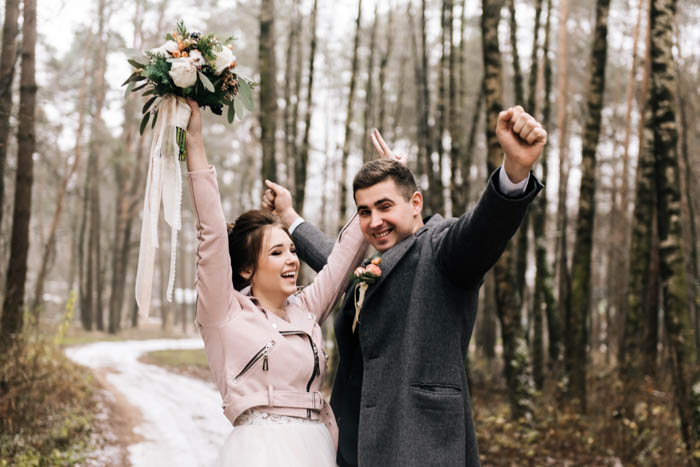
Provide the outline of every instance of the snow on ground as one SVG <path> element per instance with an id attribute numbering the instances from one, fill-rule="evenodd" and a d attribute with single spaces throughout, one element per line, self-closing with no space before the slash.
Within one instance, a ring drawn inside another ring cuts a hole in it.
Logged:
<path id="1" fill-rule="evenodd" d="M 108 382 L 122 393 L 130 403 L 142 412 L 143 422 L 135 428 L 135 432 L 143 437 L 144 441 L 129 446 L 129 458 L 134 467 L 181 466 L 203 466 L 212 464 L 232 427 L 223 414 L 220 394 L 211 383 L 172 373 L 156 366 L 142 363 L 137 360 L 145 353 L 157 350 L 203 348 L 201 338 L 190 339 L 102 342 L 66 349 L 66 355 L 75 362 L 94 369 L 105 368 L 110 370 L 107 376 Z"/>

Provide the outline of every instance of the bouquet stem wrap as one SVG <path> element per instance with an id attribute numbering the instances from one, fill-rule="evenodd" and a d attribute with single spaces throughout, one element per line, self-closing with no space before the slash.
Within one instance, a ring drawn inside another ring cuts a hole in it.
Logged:
<path id="1" fill-rule="evenodd" d="M 183 98 L 167 95 L 157 102 L 159 118 L 155 126 L 151 146 L 144 204 L 138 264 L 135 287 L 135 295 L 140 314 L 145 317 L 149 315 L 152 291 L 155 257 L 155 250 L 158 246 L 158 225 L 161 201 L 163 205 L 163 215 L 165 222 L 171 227 L 171 256 L 167 295 L 167 301 L 172 302 L 175 273 L 177 245 L 177 235 L 181 227 L 182 176 L 179 161 L 184 144 L 184 131 L 188 125 L 191 109 Z"/>

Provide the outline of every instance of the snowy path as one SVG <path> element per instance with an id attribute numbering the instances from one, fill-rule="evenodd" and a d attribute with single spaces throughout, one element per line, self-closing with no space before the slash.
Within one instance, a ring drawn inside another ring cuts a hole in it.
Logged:
<path id="1" fill-rule="evenodd" d="M 68 357 L 78 363 L 94 369 L 108 368 L 107 379 L 110 385 L 119 390 L 133 406 L 140 410 L 143 418 L 134 431 L 143 437 L 143 441 L 129 446 L 129 457 L 133 466 L 203 466 L 212 464 L 226 437 L 231 432 L 231 426 L 223 414 L 220 395 L 212 384 L 169 372 L 159 367 L 142 363 L 137 360 L 146 352 L 166 349 L 203 348 L 202 339 L 191 339 L 102 342 L 66 349 Z"/>

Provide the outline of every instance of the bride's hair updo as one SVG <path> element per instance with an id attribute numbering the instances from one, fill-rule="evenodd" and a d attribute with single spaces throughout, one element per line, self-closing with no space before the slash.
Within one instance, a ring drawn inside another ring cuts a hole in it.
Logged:
<path id="1" fill-rule="evenodd" d="M 266 230 L 274 225 L 281 228 L 291 237 L 288 231 L 277 216 L 268 211 L 262 210 L 249 210 L 238 217 L 233 224 L 227 224 L 229 252 L 231 261 L 233 286 L 236 290 L 240 290 L 249 285 L 251 280 L 241 276 L 241 271 L 248 269 L 252 270 L 251 278 L 255 274 L 256 266 L 262 250 Z"/>

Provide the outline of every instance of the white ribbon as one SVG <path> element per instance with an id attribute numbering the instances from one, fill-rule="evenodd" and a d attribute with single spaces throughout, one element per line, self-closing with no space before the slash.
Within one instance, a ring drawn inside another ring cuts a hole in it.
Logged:
<path id="1" fill-rule="evenodd" d="M 140 314 L 147 318 L 150 310 L 155 258 L 155 250 L 158 246 L 158 226 L 160 207 L 162 201 L 164 219 L 171 228 L 171 257 L 169 277 L 166 296 L 168 301 L 172 302 L 175 273 L 177 244 L 177 234 L 181 227 L 182 176 L 179 161 L 179 147 L 176 140 L 176 127 L 186 129 L 190 118 L 191 109 L 184 99 L 166 95 L 155 104 L 158 111 L 158 120 L 154 129 L 151 147 L 144 203 L 138 265 L 135 286 L 135 295 Z"/>
<path id="2" fill-rule="evenodd" d="M 360 282 L 355 285 L 354 294 L 355 313 L 352 325 L 352 332 L 354 333 L 357 325 L 359 321 L 359 317 L 365 297 L 369 284 L 366 282 Z"/>

